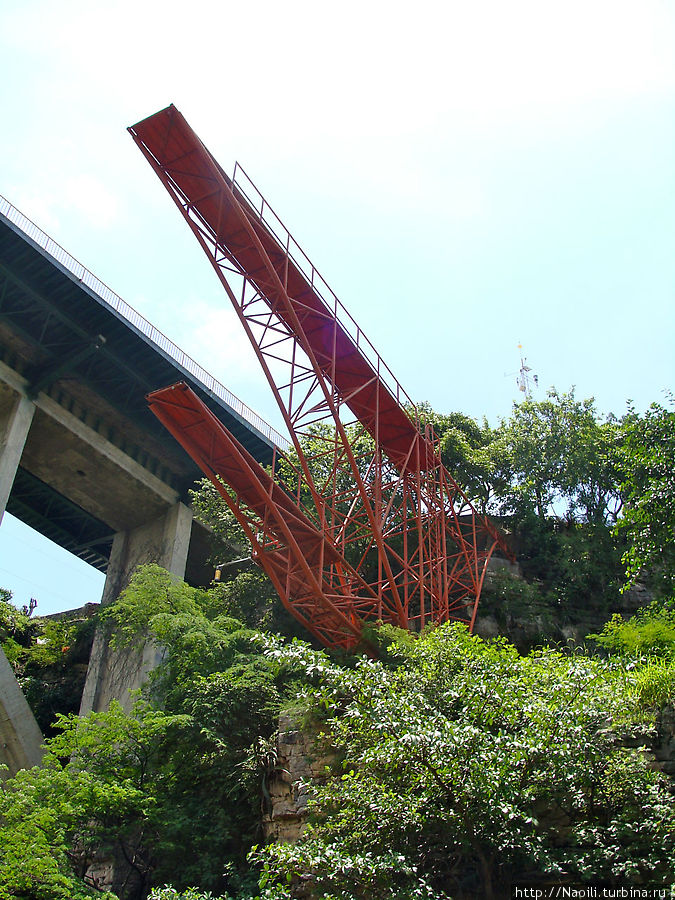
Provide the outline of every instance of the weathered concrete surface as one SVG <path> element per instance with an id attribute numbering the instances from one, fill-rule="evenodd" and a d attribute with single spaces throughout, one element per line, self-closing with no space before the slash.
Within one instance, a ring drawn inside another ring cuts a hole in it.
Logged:
<path id="1" fill-rule="evenodd" d="M 92 515 L 108 524 L 116 531 L 130 530 L 162 514 L 180 499 L 180 493 L 87 423 L 89 413 L 72 402 L 74 413 L 65 408 L 48 395 L 41 393 L 34 399 L 29 398 L 29 386 L 27 380 L 0 361 L 0 423 L 19 407 L 25 411 L 22 423 L 33 409 L 19 450 L 18 445 L 18 422 L 12 445 L 15 451 L 8 455 L 5 465 L 12 480 L 19 464 L 29 472 Z"/>
<path id="2" fill-rule="evenodd" d="M 0 647 L 0 762 L 8 767 L 10 776 L 15 775 L 20 769 L 39 765 L 43 755 L 43 736 L 19 686 L 9 663 L 4 653 Z"/>
<path id="3" fill-rule="evenodd" d="M 19 464 L 91 514 L 104 521 L 116 530 L 104 591 L 103 603 L 112 602 L 129 582 L 135 568 L 144 563 L 156 562 L 180 578 L 185 576 L 192 529 L 192 512 L 180 499 L 179 492 L 127 454 L 81 418 L 43 393 L 31 399 L 27 380 L 0 361 L 0 514 L 4 509 Z M 130 692 L 137 689 L 158 660 L 158 650 L 152 645 L 122 654 L 110 653 L 105 635 L 101 632 L 95 640 L 81 707 L 82 712 L 107 708 L 111 699 L 119 699 L 127 709 L 131 706 Z"/>
<path id="4" fill-rule="evenodd" d="M 180 578 L 184 577 L 190 539 L 193 512 L 182 503 L 177 503 L 164 515 L 131 531 L 118 533 L 115 537 L 102 600 L 103 605 L 112 602 L 128 584 L 137 566 L 149 563 L 156 563 Z M 118 700 L 128 712 L 133 704 L 132 692 L 139 688 L 162 657 L 162 651 L 151 641 L 125 650 L 115 650 L 110 647 L 108 630 L 100 628 L 94 641 L 80 711 L 83 716 L 91 711 L 105 710 L 113 699 Z"/>
<path id="5" fill-rule="evenodd" d="M 27 397 L 17 394 L 8 402 L 4 408 L 0 407 L 0 523 L 3 516 L 35 411 L 35 406 Z"/>

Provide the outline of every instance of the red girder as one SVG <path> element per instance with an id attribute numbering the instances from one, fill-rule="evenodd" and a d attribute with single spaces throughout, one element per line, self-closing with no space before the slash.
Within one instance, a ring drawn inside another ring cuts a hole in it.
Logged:
<path id="1" fill-rule="evenodd" d="M 364 620 L 383 620 L 410 627 L 455 617 L 474 621 L 487 563 L 496 546 L 512 559 L 511 553 L 492 523 L 478 515 L 442 464 L 433 432 L 421 423 L 414 405 L 328 286 L 245 175 L 230 180 L 174 107 L 168 107 L 129 130 L 184 216 L 212 264 L 241 321 L 269 381 L 292 440 L 295 459 L 284 457 L 284 488 L 261 469 L 186 388 L 178 386 L 151 395 L 152 408 L 215 483 L 251 539 L 255 557 L 271 577 L 285 605 L 328 646 L 354 646 Z M 221 486 L 219 476 L 231 486 L 234 496 Z"/>
<path id="2" fill-rule="evenodd" d="M 319 369 L 333 384 L 354 414 L 372 436 L 376 438 L 376 411 L 380 419 L 377 438 L 384 451 L 398 467 L 406 466 L 412 443 L 420 443 L 422 465 L 431 464 L 434 448 L 419 433 L 413 422 L 336 316 L 337 310 L 330 308 L 277 238 L 265 226 L 243 193 L 224 172 L 175 107 L 170 106 L 130 128 L 131 133 L 152 164 L 167 173 L 175 188 L 211 232 L 216 245 L 224 247 L 268 302 L 271 310 L 297 334 L 296 319 L 301 325 Z M 251 243 L 249 230 L 241 223 L 242 210 L 260 244 Z M 270 273 L 270 262 L 278 278 Z"/>
<path id="3" fill-rule="evenodd" d="M 349 648 L 360 640 L 362 623 L 377 612 L 378 596 L 309 519 L 295 502 L 221 423 L 193 391 L 185 383 L 178 383 L 149 394 L 147 398 L 151 410 L 210 479 L 245 530 L 254 550 L 253 556 L 271 578 L 285 606 L 320 640 L 329 646 Z M 236 497 L 224 487 L 221 478 L 229 485 Z"/>

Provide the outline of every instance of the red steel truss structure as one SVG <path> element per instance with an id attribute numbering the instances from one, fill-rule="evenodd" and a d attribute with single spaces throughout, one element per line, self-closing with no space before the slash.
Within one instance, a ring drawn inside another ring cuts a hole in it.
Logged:
<path id="1" fill-rule="evenodd" d="M 174 385 L 149 395 L 150 407 L 212 480 L 250 539 L 254 558 L 270 577 L 285 606 L 326 646 L 352 649 L 360 642 L 364 623 L 382 621 L 418 631 L 428 623 L 459 619 L 473 627 L 488 562 L 496 548 L 512 560 L 512 553 L 492 523 L 477 512 L 441 462 L 438 440 L 374 348 L 238 164 L 230 179 L 175 108 L 171 105 L 128 130 L 180 210 L 209 259 L 238 316 L 271 386 L 293 446 L 277 458 L 273 477 L 254 460 L 185 384 Z"/>

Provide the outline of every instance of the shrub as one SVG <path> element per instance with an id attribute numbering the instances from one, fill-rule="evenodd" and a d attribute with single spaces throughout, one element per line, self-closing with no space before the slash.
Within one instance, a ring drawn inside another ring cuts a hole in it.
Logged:
<path id="1" fill-rule="evenodd" d="M 638 612 L 626 621 L 619 614 L 615 614 L 605 625 L 601 633 L 588 636 L 610 652 L 633 657 L 651 656 L 668 657 L 675 655 L 675 606 L 672 601 L 665 603 L 659 603 L 655 601 Z"/>

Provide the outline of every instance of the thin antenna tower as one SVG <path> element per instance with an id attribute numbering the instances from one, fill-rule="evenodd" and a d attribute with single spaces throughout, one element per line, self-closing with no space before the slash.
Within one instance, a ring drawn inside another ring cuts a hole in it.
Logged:
<path id="1" fill-rule="evenodd" d="M 523 348 L 520 342 L 518 348 L 520 352 L 520 368 L 516 379 L 516 383 L 520 392 L 524 393 L 526 399 L 531 399 L 533 387 L 538 387 L 538 374 L 532 374 L 532 368 L 527 365 L 527 358 L 523 356 Z"/>

